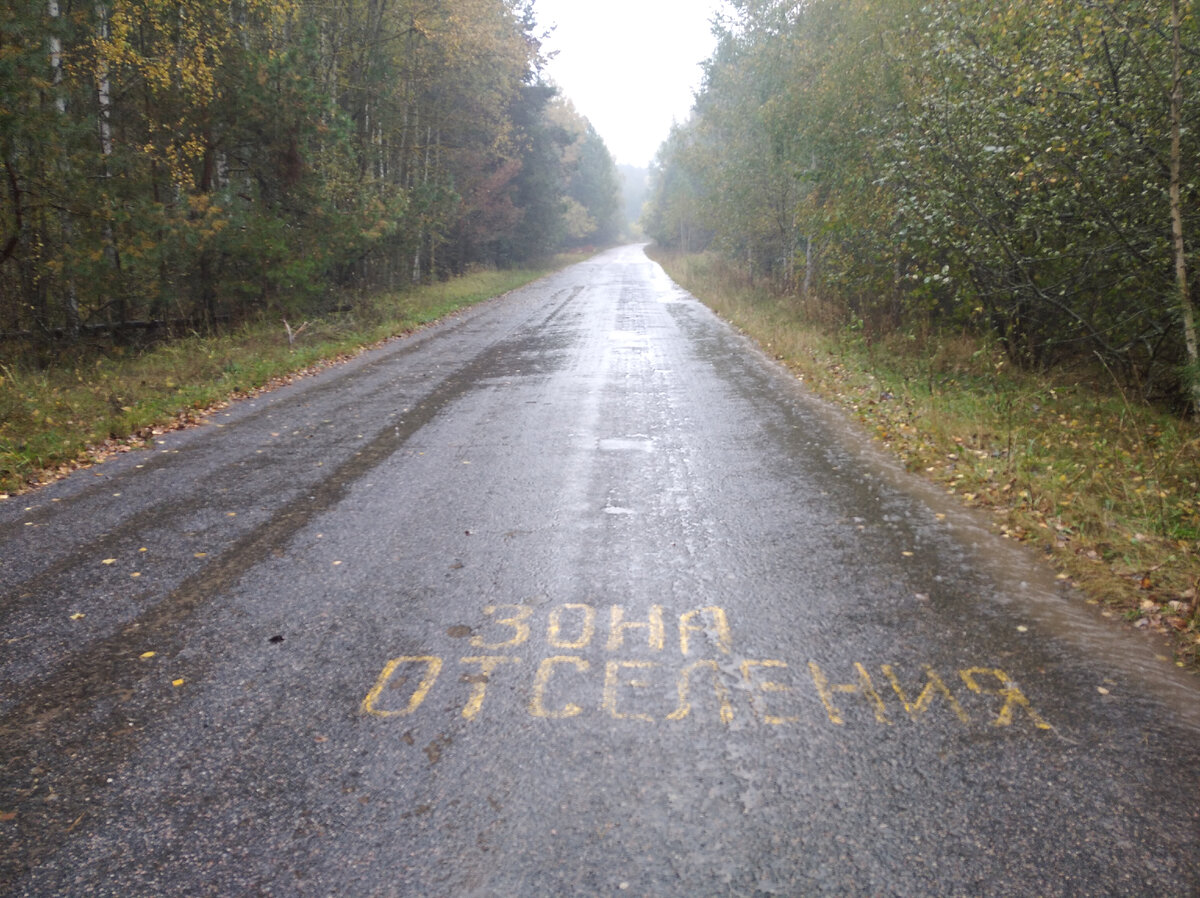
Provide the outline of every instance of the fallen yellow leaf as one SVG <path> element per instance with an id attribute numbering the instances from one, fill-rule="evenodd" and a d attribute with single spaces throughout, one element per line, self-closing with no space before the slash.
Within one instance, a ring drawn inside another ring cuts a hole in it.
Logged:
<path id="1" fill-rule="evenodd" d="M 85 614 L 81 612 L 76 612 L 70 616 L 70 620 L 80 620 L 84 618 Z"/>
<path id="2" fill-rule="evenodd" d="M 111 565 L 115 563 L 117 559 L 115 558 L 107 558 L 109 559 L 104 559 L 101 563 L 105 565 Z"/>
<path id="3" fill-rule="evenodd" d="M 206 557 L 207 553 L 203 552 L 196 552 L 198 553 L 194 553 L 194 557 L 197 558 L 201 558 Z"/>
<path id="4" fill-rule="evenodd" d="M 172 685 L 175 687 L 181 687 L 185 682 L 184 678 L 180 678 L 173 680 Z"/>
<path id="5" fill-rule="evenodd" d="M 148 659 L 154 657 L 157 653 L 154 651 L 147 651 L 140 655 L 141 660 Z"/>

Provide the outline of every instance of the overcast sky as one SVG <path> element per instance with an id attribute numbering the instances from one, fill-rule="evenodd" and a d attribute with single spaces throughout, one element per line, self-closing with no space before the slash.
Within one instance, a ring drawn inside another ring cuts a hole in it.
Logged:
<path id="1" fill-rule="evenodd" d="M 709 56 L 716 45 L 709 26 L 721 0 L 535 0 L 535 12 L 542 27 L 558 26 L 543 48 L 545 52 L 558 51 L 546 72 L 600 134 L 619 164 L 647 166 L 668 134 L 673 120 L 684 121 L 691 107 L 693 94 L 700 86 L 702 74 L 699 64 Z"/>

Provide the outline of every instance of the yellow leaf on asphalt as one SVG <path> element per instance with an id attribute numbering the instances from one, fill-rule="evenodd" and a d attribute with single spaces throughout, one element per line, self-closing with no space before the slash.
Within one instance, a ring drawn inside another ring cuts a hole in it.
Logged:
<path id="1" fill-rule="evenodd" d="M 84 618 L 85 614 L 81 612 L 76 612 L 70 616 L 70 620 L 80 620 Z"/>
<path id="2" fill-rule="evenodd" d="M 172 685 L 175 687 L 181 687 L 185 682 L 184 678 L 180 678 L 173 680 Z"/>
<path id="3" fill-rule="evenodd" d="M 101 563 L 105 565 L 111 565 L 115 563 L 117 559 L 115 558 L 107 558 L 109 559 L 104 559 Z"/>
<path id="4" fill-rule="evenodd" d="M 157 653 L 153 651 L 149 651 L 142 653 L 139 657 L 144 660 L 154 657 Z"/>

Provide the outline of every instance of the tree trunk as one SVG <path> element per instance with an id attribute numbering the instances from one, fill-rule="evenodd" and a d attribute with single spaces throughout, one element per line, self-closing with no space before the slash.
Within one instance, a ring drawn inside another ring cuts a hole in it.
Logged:
<path id="1" fill-rule="evenodd" d="M 213 267 L 214 259 L 213 251 L 206 243 L 202 243 L 198 253 L 196 276 L 196 287 L 200 310 L 206 325 L 210 331 L 215 331 L 217 320 L 216 290 Z M 205 150 L 201 165 L 201 171 L 198 187 L 198 193 L 208 198 L 214 189 L 215 179 L 215 149 L 210 129 L 206 126 L 204 131 L 205 141 Z M 201 216 L 192 212 L 190 218 L 197 219 Z"/>
<path id="2" fill-rule="evenodd" d="M 61 85 L 63 78 L 62 47 L 61 40 L 57 34 L 51 34 L 49 41 L 50 59 L 52 80 L 52 84 L 57 87 Z M 61 12 L 58 0 L 48 0 L 48 14 L 51 19 L 56 20 L 60 18 Z M 65 95 L 60 91 L 56 91 L 55 100 L 55 106 L 60 114 L 66 114 L 66 102 Z"/>
<path id="3" fill-rule="evenodd" d="M 73 339 L 79 332 L 80 318 L 77 293 L 73 274 L 68 268 L 63 289 L 63 311 L 67 331 Z M 60 88 L 63 78 L 62 44 L 58 36 L 54 33 L 49 41 L 52 82 L 56 88 Z M 58 216 L 62 242 L 65 247 L 74 241 L 74 224 L 70 217 L 70 212 L 62 208 Z M 67 108 L 65 95 L 61 89 L 55 89 L 55 106 L 60 116 L 65 116 Z M 56 21 L 62 16 L 58 0 L 48 0 L 48 15 Z"/>
<path id="4" fill-rule="evenodd" d="M 118 324 L 123 324 L 129 319 L 124 287 L 121 281 L 121 262 L 114 229 L 111 202 L 107 187 L 111 179 L 110 159 L 114 150 L 112 127 L 112 95 L 106 60 L 100 58 L 96 74 L 96 85 L 98 109 L 98 130 L 102 156 L 101 177 L 106 186 L 103 233 L 104 239 L 104 256 L 113 273 L 115 293 L 116 317 Z M 108 10 L 102 3 L 97 3 L 95 8 L 102 38 L 109 37 Z"/>
<path id="5" fill-rule="evenodd" d="M 805 268 L 801 296 L 806 301 L 810 299 L 814 281 L 816 262 L 816 255 L 817 249 L 813 237 L 810 235 L 806 236 L 805 255 Z"/>
<path id="6" fill-rule="evenodd" d="M 1194 413 L 1200 417 L 1200 350 L 1198 343 L 1194 308 L 1189 289 L 1186 249 L 1182 218 L 1181 179 L 1181 125 L 1183 98 L 1182 81 L 1182 55 L 1180 29 L 1180 0 L 1172 0 L 1171 18 L 1173 75 L 1170 102 L 1171 147 L 1170 154 L 1170 182 L 1169 193 L 1176 280 L 1188 359 L 1187 379 Z"/>

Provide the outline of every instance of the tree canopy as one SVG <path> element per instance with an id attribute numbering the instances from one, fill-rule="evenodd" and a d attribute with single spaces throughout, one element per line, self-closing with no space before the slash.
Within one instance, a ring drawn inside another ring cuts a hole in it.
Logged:
<path id="1" fill-rule="evenodd" d="M 0 334 L 69 341 L 86 328 L 116 329 L 157 320 L 207 326 L 252 315 L 320 305 L 335 287 L 389 288 L 486 265 L 522 264 L 568 245 L 603 241 L 615 234 L 620 198 L 615 166 L 598 135 L 542 77 L 540 46 L 529 0 L 88 0 L 42 0 L 5 5 L 0 16 Z"/>
<path id="2" fill-rule="evenodd" d="M 1174 0 L 1012 0 L 999 4 L 975 0 L 732 0 L 692 115 L 660 149 L 646 227 L 657 242 L 688 249 L 711 248 L 782 290 L 841 309 L 843 315 L 875 328 L 917 323 L 970 328 L 995 335 L 1014 362 L 1035 367 L 1083 357 L 1095 359 L 1149 397 L 1200 400 L 1193 307 L 1200 205 L 1199 34 L 1194 6 Z"/>

